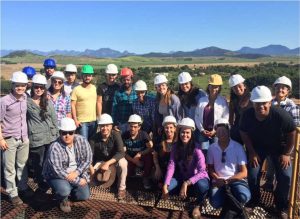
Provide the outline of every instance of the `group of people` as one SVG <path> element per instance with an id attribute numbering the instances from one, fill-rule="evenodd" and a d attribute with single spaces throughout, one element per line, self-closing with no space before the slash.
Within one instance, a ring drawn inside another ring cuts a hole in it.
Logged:
<path id="1" fill-rule="evenodd" d="M 95 69 L 90 65 L 82 65 L 81 72 L 82 83 L 76 81 L 77 67 L 72 64 L 65 65 L 65 72 L 56 71 L 56 62 L 52 59 L 45 59 L 44 64 L 45 76 L 35 72 L 34 68 L 27 66 L 21 71 L 12 73 L 12 86 L 11 93 L 1 98 L 1 113 L 0 146 L 2 153 L 5 187 L 13 205 L 23 204 L 22 199 L 34 196 L 41 199 L 46 192 L 51 187 L 61 210 L 65 212 L 71 212 L 69 197 L 75 200 L 87 200 L 90 195 L 89 182 L 98 178 L 96 173 L 102 173 L 102 179 L 109 177 L 112 166 L 116 169 L 118 192 L 118 199 L 126 198 L 126 178 L 137 175 L 142 176 L 144 189 L 156 187 L 161 189 L 163 198 L 167 198 L 169 194 L 179 194 L 182 198 L 192 195 L 197 197 L 197 203 L 192 212 L 193 218 L 201 218 L 201 206 L 205 198 L 209 197 L 210 202 L 214 208 L 222 207 L 225 199 L 225 188 L 229 187 L 236 200 L 243 206 L 247 203 L 253 206 L 258 205 L 259 199 L 261 170 L 264 160 L 268 159 L 268 184 L 273 186 L 274 174 L 276 179 L 275 203 L 283 218 L 287 216 L 288 198 L 292 172 L 291 157 L 293 151 L 296 126 L 299 126 L 299 107 L 288 97 L 292 87 L 290 79 L 284 76 L 280 77 L 274 82 L 275 94 L 274 99 L 269 88 L 265 86 L 257 86 L 250 92 L 243 77 L 238 74 L 231 75 L 229 81 L 231 91 L 229 105 L 225 97 L 221 96 L 223 81 L 220 75 L 214 74 L 209 77 L 208 85 L 205 91 L 192 84 L 192 76 L 187 72 L 181 72 L 178 77 L 178 90 L 177 95 L 168 85 L 168 78 L 163 74 L 156 75 L 154 81 L 156 97 L 149 93 L 145 82 L 141 80 L 134 82 L 134 73 L 129 67 L 120 70 L 121 83 L 117 82 L 119 71 L 116 65 L 110 64 L 105 68 L 106 80 L 97 87 L 92 83 Z M 28 185 L 28 173 L 32 173 L 38 188 L 34 193 Z"/>

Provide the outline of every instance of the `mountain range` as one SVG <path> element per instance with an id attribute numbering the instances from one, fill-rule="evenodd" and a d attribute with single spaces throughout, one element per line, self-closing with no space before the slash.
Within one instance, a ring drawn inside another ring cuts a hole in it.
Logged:
<path id="1" fill-rule="evenodd" d="M 256 58 L 266 56 L 295 56 L 300 55 L 300 47 L 293 49 L 289 49 L 288 47 L 280 45 L 270 45 L 263 47 L 259 48 L 243 47 L 239 50 L 235 51 L 228 50 L 212 46 L 200 49 L 196 49 L 192 51 L 174 51 L 167 53 L 152 52 L 144 54 L 137 54 L 126 51 L 122 52 L 108 48 L 101 48 L 97 50 L 86 49 L 85 51 L 65 50 L 55 50 L 47 52 L 36 50 L 21 50 L 35 54 L 45 56 L 63 55 L 64 56 L 90 57 L 99 58 L 115 58 L 127 56 L 132 56 L 155 57 L 193 57 L 216 56 L 229 56 L 245 58 Z M 4 57 L 15 52 L 20 50 L 1 50 L 1 57 L 5 58 Z"/>

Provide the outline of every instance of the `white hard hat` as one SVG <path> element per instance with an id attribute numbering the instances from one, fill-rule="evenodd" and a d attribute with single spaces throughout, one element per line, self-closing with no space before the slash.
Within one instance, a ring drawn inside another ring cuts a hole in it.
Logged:
<path id="1" fill-rule="evenodd" d="M 129 123 L 142 123 L 142 120 L 140 116 L 136 114 L 134 114 L 130 116 L 128 122 Z"/>
<path id="2" fill-rule="evenodd" d="M 40 84 L 47 85 L 47 81 L 45 76 L 40 74 L 37 74 L 33 76 L 32 83 L 36 84 Z"/>
<path id="3" fill-rule="evenodd" d="M 106 114 L 102 114 L 98 120 L 98 122 L 97 120 L 98 125 L 113 124 L 113 120 L 111 116 L 110 115 L 105 113 Z"/>
<path id="4" fill-rule="evenodd" d="M 65 72 L 76 72 L 77 74 L 77 67 L 73 64 L 67 64 L 65 68 Z"/>
<path id="5" fill-rule="evenodd" d="M 215 127 L 221 124 L 226 125 L 229 127 L 230 127 L 229 124 L 229 123 L 228 119 L 222 118 L 220 118 L 216 120 L 215 123 Z"/>
<path id="6" fill-rule="evenodd" d="M 160 74 L 158 75 L 154 78 L 154 85 L 162 84 L 163 83 L 167 83 L 168 81 L 165 75 Z"/>
<path id="7" fill-rule="evenodd" d="M 177 123 L 176 118 L 173 116 L 166 116 L 163 121 L 162 123 L 162 127 L 163 126 L 168 123 L 171 123 L 175 125 L 176 127 Z"/>
<path id="8" fill-rule="evenodd" d="M 235 75 L 230 76 L 229 81 L 229 86 L 232 87 L 233 87 L 239 84 L 244 82 L 245 80 L 242 76 L 238 74 L 233 74 Z"/>
<path id="9" fill-rule="evenodd" d="M 108 74 L 118 74 L 118 69 L 116 65 L 114 64 L 108 64 L 105 71 L 107 75 Z"/>
<path id="10" fill-rule="evenodd" d="M 183 118 L 182 120 L 178 122 L 178 127 L 188 127 L 192 129 L 193 132 L 195 129 L 195 122 L 190 118 Z"/>
<path id="11" fill-rule="evenodd" d="M 14 72 L 12 75 L 11 81 L 15 83 L 26 83 L 26 84 L 28 83 L 28 79 L 26 74 L 20 71 L 16 71 L 18 72 Z"/>
<path id="12" fill-rule="evenodd" d="M 290 79 L 285 76 L 281 76 L 283 77 L 279 77 L 274 83 L 274 86 L 276 86 L 276 84 L 282 84 L 286 85 L 290 87 L 291 90 L 292 87 L 292 83 Z"/>
<path id="13" fill-rule="evenodd" d="M 63 72 L 59 71 L 55 71 L 51 77 L 51 79 L 56 78 L 60 79 L 64 81 L 65 81 L 65 77 Z"/>
<path id="14" fill-rule="evenodd" d="M 183 72 L 179 74 L 178 77 L 178 83 L 180 84 L 184 84 L 188 82 L 192 81 L 192 79 L 191 75 L 187 72 Z"/>
<path id="15" fill-rule="evenodd" d="M 76 126 L 74 120 L 70 118 L 66 117 L 65 117 L 61 119 L 59 126 L 59 130 L 66 131 L 74 131 L 76 130 Z"/>
<path id="16" fill-rule="evenodd" d="M 147 84 L 142 80 L 138 80 L 135 84 L 135 90 L 138 91 L 146 91 L 147 89 Z"/>
<path id="17" fill-rule="evenodd" d="M 253 102 L 267 102 L 272 100 L 272 97 L 271 92 L 269 88 L 265 86 L 258 86 L 256 87 L 252 90 L 250 100 Z"/>

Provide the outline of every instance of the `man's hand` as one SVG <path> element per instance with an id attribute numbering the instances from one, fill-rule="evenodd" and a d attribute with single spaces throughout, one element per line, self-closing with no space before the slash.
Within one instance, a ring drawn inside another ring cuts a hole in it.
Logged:
<path id="1" fill-rule="evenodd" d="M 79 175 L 77 171 L 76 170 L 68 174 L 69 175 L 65 178 L 70 182 L 74 182 L 75 180 L 78 176 Z"/>
<path id="2" fill-rule="evenodd" d="M 258 155 L 254 152 L 250 153 L 249 154 L 249 160 L 250 166 L 254 168 L 258 167 L 259 164 L 261 160 L 260 159 Z"/>
<path id="3" fill-rule="evenodd" d="M 133 158 L 133 162 L 139 167 L 142 167 L 143 166 L 143 162 L 140 160 L 141 156 L 141 153 L 137 153 Z"/>
<path id="4" fill-rule="evenodd" d="M 4 140 L 6 139 L 2 139 L 0 142 L 0 149 L 4 151 L 8 149 L 8 145 L 6 141 Z"/>
<path id="5" fill-rule="evenodd" d="M 81 126 L 81 123 L 77 120 L 75 120 L 75 124 L 77 128 Z"/>
<path id="6" fill-rule="evenodd" d="M 103 162 L 103 163 L 100 168 L 102 169 L 100 170 L 107 171 L 109 169 L 109 165 L 108 162 Z"/>
<path id="7" fill-rule="evenodd" d="M 289 155 L 282 155 L 279 157 L 281 168 L 283 169 L 287 169 L 291 164 L 291 160 Z"/>
<path id="8" fill-rule="evenodd" d="M 84 186 L 88 184 L 87 183 L 86 179 L 82 178 L 80 178 L 79 184 L 80 186 Z"/>

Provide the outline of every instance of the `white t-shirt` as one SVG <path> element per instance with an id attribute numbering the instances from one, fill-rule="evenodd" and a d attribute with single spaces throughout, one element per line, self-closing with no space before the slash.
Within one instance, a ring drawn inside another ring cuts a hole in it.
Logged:
<path id="1" fill-rule="evenodd" d="M 77 166 L 75 154 L 74 146 L 70 147 L 66 147 L 66 150 L 69 157 L 69 165 L 67 169 L 67 173 L 70 173 L 76 170 L 77 168 Z"/>
<path id="2" fill-rule="evenodd" d="M 239 165 L 245 165 L 247 164 L 247 160 L 245 151 L 242 145 L 235 141 L 231 139 L 227 148 L 224 150 L 226 154 L 224 157 L 225 162 L 223 164 L 222 159 L 222 150 L 218 143 L 218 142 L 211 144 L 208 150 L 207 161 L 208 164 L 213 164 L 214 166 L 215 172 L 221 177 L 219 178 L 227 179 L 239 172 Z"/>

